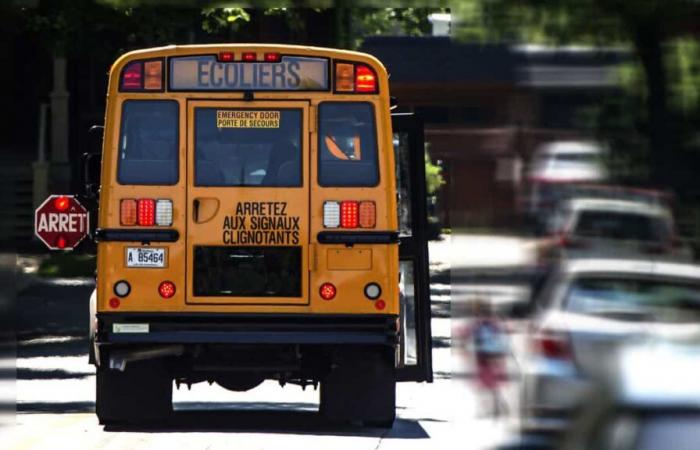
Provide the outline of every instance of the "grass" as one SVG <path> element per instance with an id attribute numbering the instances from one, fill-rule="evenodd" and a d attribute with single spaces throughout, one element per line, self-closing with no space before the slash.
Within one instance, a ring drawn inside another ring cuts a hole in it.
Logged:
<path id="1" fill-rule="evenodd" d="M 65 252 L 67 253 L 52 253 L 47 259 L 43 260 L 38 270 L 39 276 L 44 277 L 90 277 L 94 276 L 96 268 L 96 256 L 92 255 L 73 253 Z"/>

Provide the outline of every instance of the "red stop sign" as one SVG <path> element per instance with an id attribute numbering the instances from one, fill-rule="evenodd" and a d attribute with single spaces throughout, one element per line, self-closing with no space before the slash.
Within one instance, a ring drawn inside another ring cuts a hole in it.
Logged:
<path id="1" fill-rule="evenodd" d="M 89 231 L 89 213 L 72 195 L 51 195 L 35 210 L 35 234 L 50 250 L 69 250 L 75 248 L 85 237 Z"/>

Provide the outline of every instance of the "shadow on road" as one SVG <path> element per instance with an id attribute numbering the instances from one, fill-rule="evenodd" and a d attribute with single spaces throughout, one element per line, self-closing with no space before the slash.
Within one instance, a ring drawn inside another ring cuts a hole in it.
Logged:
<path id="1" fill-rule="evenodd" d="M 379 437 L 392 439 L 426 439 L 430 437 L 417 420 L 396 419 L 391 430 L 333 423 L 326 421 L 317 411 L 269 409 L 284 404 L 259 402 L 260 403 L 226 403 L 223 407 L 236 409 L 215 410 L 195 410 L 177 411 L 165 421 L 151 424 L 147 426 L 107 426 L 104 431 L 117 432 L 141 432 L 156 433 L 187 432 L 210 432 L 214 433 L 229 432 L 235 433 L 256 432 L 290 434 Z M 306 407 L 306 404 L 289 404 L 288 407 Z"/>
<path id="2" fill-rule="evenodd" d="M 216 433 L 227 432 L 235 433 L 256 432 L 287 434 L 329 435 L 342 436 L 379 437 L 394 439 L 426 439 L 431 438 L 417 420 L 397 418 L 391 430 L 334 423 L 326 420 L 315 409 L 317 405 L 312 403 L 240 402 L 213 403 L 209 402 L 177 402 L 176 407 L 180 407 L 165 420 L 146 424 L 111 426 L 105 426 L 105 432 L 135 432 L 158 433 L 185 432 L 199 433 L 206 432 Z M 17 412 L 25 414 L 61 414 L 94 413 L 95 407 L 94 402 L 43 402 L 21 403 L 17 406 Z"/>

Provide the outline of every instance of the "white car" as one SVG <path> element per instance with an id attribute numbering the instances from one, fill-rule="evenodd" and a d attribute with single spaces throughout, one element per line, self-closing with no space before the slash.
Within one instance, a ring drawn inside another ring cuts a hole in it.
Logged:
<path id="1" fill-rule="evenodd" d="M 625 257 L 658 259 L 663 258 L 670 258 L 678 260 L 692 260 L 692 252 L 677 239 L 672 213 L 664 204 L 637 200 L 627 200 L 596 198 L 575 198 L 563 202 L 551 217 L 547 226 L 547 236 L 540 245 L 540 259 L 546 259 L 606 257 L 619 258 Z"/>
<path id="2" fill-rule="evenodd" d="M 541 145 L 534 153 L 526 171 L 526 193 L 524 199 L 526 212 L 536 217 L 553 209 L 561 199 L 567 197 L 572 186 L 581 183 L 600 183 L 609 178 L 603 162 L 605 151 L 599 143 L 584 141 L 556 141 Z"/>
<path id="3" fill-rule="evenodd" d="M 598 143 L 585 141 L 556 141 L 541 145 L 535 152 L 529 166 L 528 177 L 529 181 L 550 182 L 590 182 L 603 181 L 608 177 L 603 162 L 603 156 L 605 152 L 602 146 Z"/>
<path id="4" fill-rule="evenodd" d="M 619 374 L 622 350 L 631 341 L 639 341 L 655 336 L 667 336 L 696 330 L 700 333 L 700 267 L 689 264 L 613 259 L 583 259 L 567 261 L 554 271 L 537 299 L 531 332 L 531 353 L 525 362 L 521 401 L 524 431 L 562 430 L 567 424 L 569 415 L 578 408 L 588 396 L 594 395 L 599 383 L 616 378 Z"/>

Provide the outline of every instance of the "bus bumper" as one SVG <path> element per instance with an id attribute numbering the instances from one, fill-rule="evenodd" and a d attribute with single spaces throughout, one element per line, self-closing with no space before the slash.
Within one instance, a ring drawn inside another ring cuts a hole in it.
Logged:
<path id="1" fill-rule="evenodd" d="M 393 346 L 398 343 L 398 326 L 397 315 L 285 315 L 191 314 L 104 313 L 97 314 L 98 324 L 96 343 L 99 348 L 113 344 L 265 344 L 334 345 L 386 345 Z"/>

